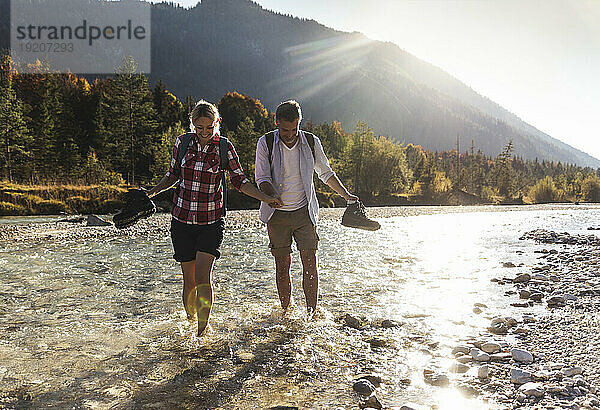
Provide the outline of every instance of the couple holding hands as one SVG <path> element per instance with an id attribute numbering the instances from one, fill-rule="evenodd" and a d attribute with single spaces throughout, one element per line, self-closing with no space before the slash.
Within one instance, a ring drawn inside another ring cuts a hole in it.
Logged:
<path id="1" fill-rule="evenodd" d="M 180 262 L 184 280 L 183 293 L 183 304 L 189 319 L 198 319 L 198 337 L 207 327 L 213 302 L 211 275 L 214 263 L 220 256 L 219 249 L 223 239 L 225 210 L 222 171 L 227 171 L 233 186 L 243 193 L 261 201 L 260 218 L 267 226 L 270 250 L 275 259 L 277 288 L 281 305 L 284 311 L 290 306 L 291 284 L 290 274 L 292 237 L 295 241 L 302 261 L 303 286 L 309 318 L 314 315 L 318 297 L 317 247 L 319 239 L 316 231 L 319 207 L 313 181 L 313 173 L 347 201 L 349 205 L 343 220 L 344 225 L 374 230 L 380 225 L 366 218 L 363 207 L 357 196 L 349 193 L 331 168 L 319 138 L 299 129 L 302 116 L 300 105 L 292 100 L 280 104 L 276 111 L 276 129 L 262 136 L 258 141 L 256 152 L 255 177 L 258 190 L 245 175 L 234 147 L 229 141 L 222 141 L 219 132 L 220 117 L 216 105 L 200 100 L 190 113 L 190 134 L 179 136 L 175 142 L 169 169 L 157 185 L 145 192 L 150 198 L 176 184 L 171 211 L 171 236 L 174 249 L 174 259 Z M 220 152 L 220 147 L 226 147 L 226 154 Z"/>

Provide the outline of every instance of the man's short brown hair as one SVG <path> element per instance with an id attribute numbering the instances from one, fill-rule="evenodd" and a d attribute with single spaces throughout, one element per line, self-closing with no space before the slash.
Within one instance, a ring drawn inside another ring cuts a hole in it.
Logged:
<path id="1" fill-rule="evenodd" d="M 298 102 L 294 100 L 289 100 L 284 102 L 280 103 L 276 110 L 276 121 L 278 122 L 281 120 L 292 122 L 297 119 L 302 120 L 302 114 L 300 106 Z"/>

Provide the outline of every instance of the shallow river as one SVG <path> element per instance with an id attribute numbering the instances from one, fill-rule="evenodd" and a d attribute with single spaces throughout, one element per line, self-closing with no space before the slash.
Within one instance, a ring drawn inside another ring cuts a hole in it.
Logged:
<path id="1" fill-rule="evenodd" d="M 493 277 L 514 275 L 520 268 L 504 268 L 502 262 L 533 264 L 535 249 L 552 248 L 517 239 L 526 231 L 538 228 L 583 234 L 600 219 L 600 206 L 563 206 L 506 208 L 482 207 L 436 208 L 411 208 L 413 216 L 380 218 L 382 228 L 375 233 L 342 228 L 336 220 L 323 221 L 319 228 L 320 313 L 316 321 L 306 322 L 298 253 L 293 262 L 294 307 L 289 318 L 280 318 L 274 278 L 274 263 L 266 248 L 268 240 L 264 227 L 228 231 L 214 273 L 215 302 L 212 318 L 212 332 L 197 341 L 194 326 L 187 321 L 180 304 L 182 279 L 178 266 L 172 259 L 170 238 L 149 236 L 35 244 L 0 244 L 0 406 L 12 408 L 196 408 L 255 409 L 280 405 L 328 409 L 357 408 L 358 401 L 352 391 L 352 381 L 362 373 L 379 373 L 385 382 L 376 392 L 384 406 L 400 406 L 409 402 L 446 409 L 495 408 L 494 404 L 464 397 L 454 389 L 431 387 L 423 382 L 422 372 L 432 361 L 442 366 L 449 365 L 448 352 L 462 338 L 479 333 L 496 314 L 520 316 L 523 312 L 510 307 L 505 288 L 490 281 Z M 404 324 L 396 329 L 369 328 L 363 331 L 342 327 L 338 318 L 347 313 L 373 321 L 390 318 Z M 369 341 L 374 338 L 385 340 L 386 347 L 372 348 Z M 3 218 L 0 223 L 24 223 L 38 220 Z M 487 305 L 479 316 L 473 312 L 475 302 Z"/>

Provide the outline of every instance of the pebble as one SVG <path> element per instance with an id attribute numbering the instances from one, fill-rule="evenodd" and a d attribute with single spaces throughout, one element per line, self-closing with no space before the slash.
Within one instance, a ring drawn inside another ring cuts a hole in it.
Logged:
<path id="1" fill-rule="evenodd" d="M 522 384 L 533 381 L 533 377 L 531 373 L 527 371 L 513 367 L 513 368 L 510 369 L 510 374 L 511 382 L 515 384 Z"/>
<path id="2" fill-rule="evenodd" d="M 500 352 L 501 348 L 500 344 L 493 342 L 487 342 L 481 345 L 481 350 L 485 352 L 490 354 Z"/>
<path id="3" fill-rule="evenodd" d="M 353 390 L 357 393 L 362 396 L 368 397 L 369 396 L 373 393 L 375 392 L 375 386 L 368 380 L 364 379 L 360 379 L 353 384 Z"/>
<path id="4" fill-rule="evenodd" d="M 519 391 L 528 396 L 540 397 L 544 396 L 545 392 L 545 390 L 542 384 L 538 383 L 530 382 L 524 384 L 519 387 Z"/>
<path id="5" fill-rule="evenodd" d="M 489 376 L 489 366 L 487 365 L 483 365 L 477 368 L 477 377 L 480 379 L 487 379 Z"/>
<path id="6" fill-rule="evenodd" d="M 524 363 L 528 364 L 533 362 L 534 360 L 533 355 L 529 352 L 523 349 L 515 348 L 513 348 L 510 352 L 514 360 L 521 363 Z"/>

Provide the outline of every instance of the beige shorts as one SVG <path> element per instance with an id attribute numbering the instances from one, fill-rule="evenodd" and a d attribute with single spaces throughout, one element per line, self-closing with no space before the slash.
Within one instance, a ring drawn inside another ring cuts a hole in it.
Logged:
<path id="1" fill-rule="evenodd" d="M 269 247 L 273 256 L 283 256 L 291 254 L 292 236 L 296 243 L 298 250 L 317 250 L 319 239 L 315 227 L 312 222 L 309 215 L 307 205 L 294 211 L 284 211 L 276 210 L 267 223 L 267 228 L 270 241 Z"/>

